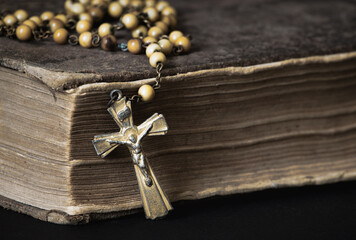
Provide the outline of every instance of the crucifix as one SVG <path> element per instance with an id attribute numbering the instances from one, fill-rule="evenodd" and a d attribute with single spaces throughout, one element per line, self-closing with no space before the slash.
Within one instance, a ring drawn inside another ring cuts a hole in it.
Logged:
<path id="1" fill-rule="evenodd" d="M 110 95 L 111 99 L 108 110 L 115 121 L 120 128 L 119 132 L 95 136 L 92 142 L 97 153 L 99 155 L 103 158 L 120 145 L 125 145 L 130 151 L 138 183 L 146 218 L 154 219 L 166 215 L 172 207 L 168 199 L 159 184 L 155 176 L 143 151 L 141 144 L 141 140 L 146 136 L 165 135 L 168 129 L 168 126 L 163 115 L 155 113 L 138 127 L 133 124 L 131 101 L 126 99 L 122 94 L 120 90 L 113 90 Z"/>

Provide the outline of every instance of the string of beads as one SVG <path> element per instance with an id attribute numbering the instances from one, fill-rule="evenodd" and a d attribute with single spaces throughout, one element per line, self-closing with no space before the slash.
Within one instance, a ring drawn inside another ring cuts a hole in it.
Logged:
<path id="1" fill-rule="evenodd" d="M 175 29 L 177 24 L 177 12 L 167 1 L 145 0 L 66 0 L 64 6 L 65 11 L 57 13 L 50 11 L 45 11 L 39 16 L 30 16 L 26 10 L 20 9 L 13 12 L 5 11 L 1 14 L 0 23 L 0 34 L 9 38 L 16 38 L 21 41 L 40 40 L 52 38 L 55 43 L 60 44 L 80 45 L 85 48 L 101 47 L 104 51 L 127 51 L 133 54 L 140 54 L 144 51 L 149 60 L 149 64 L 156 69 L 157 75 L 155 85 L 144 85 L 139 88 L 138 95 L 133 96 L 132 99 L 147 101 L 151 101 L 155 94 L 154 89 L 160 88 L 161 80 L 161 72 L 169 55 L 177 55 L 189 52 L 191 47 L 191 39 L 189 35 L 185 35 L 180 31 Z M 126 42 L 119 43 L 117 36 L 117 32 L 126 29 L 131 32 L 132 39 Z"/>

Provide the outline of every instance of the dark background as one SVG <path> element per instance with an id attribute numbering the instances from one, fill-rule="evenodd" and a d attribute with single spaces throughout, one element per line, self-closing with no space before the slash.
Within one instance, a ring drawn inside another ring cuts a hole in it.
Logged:
<path id="1" fill-rule="evenodd" d="M 165 218 L 157 221 L 146 220 L 143 212 L 117 219 L 76 226 L 64 226 L 40 221 L 31 217 L 0 208 L 0 239 L 111 239 L 289 239 L 356 239 L 356 181 L 318 186 L 310 186 L 298 188 L 275 189 L 258 192 L 206 199 L 195 201 L 184 201 L 173 203 L 174 211 Z"/>

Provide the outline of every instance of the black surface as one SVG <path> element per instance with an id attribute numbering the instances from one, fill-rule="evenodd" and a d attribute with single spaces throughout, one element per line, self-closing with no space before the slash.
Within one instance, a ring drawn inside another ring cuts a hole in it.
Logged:
<path id="1" fill-rule="evenodd" d="M 196 201 L 190 201 L 174 203 L 175 210 L 166 218 L 156 221 L 145 220 L 143 212 L 118 219 L 78 226 L 64 226 L 40 221 L 25 215 L 2 209 L 0 211 L 0 226 L 1 234 L 0 239 L 120 239 L 289 239 L 356 239 L 356 181 L 328 185 L 297 188 L 266 190 L 266 191 L 214 198 Z"/>

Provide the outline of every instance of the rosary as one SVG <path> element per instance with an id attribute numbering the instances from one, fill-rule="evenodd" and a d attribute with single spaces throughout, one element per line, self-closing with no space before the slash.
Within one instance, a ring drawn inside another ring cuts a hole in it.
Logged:
<path id="1" fill-rule="evenodd" d="M 138 183 L 146 218 L 155 219 L 166 215 L 173 208 L 159 184 L 142 149 L 141 140 L 146 136 L 165 135 L 168 130 L 168 126 L 163 115 L 155 113 L 139 126 L 133 124 L 131 101 L 152 101 L 155 95 L 155 90 L 161 87 L 161 73 L 165 63 L 167 55 L 177 55 L 189 52 L 191 45 L 191 39 L 189 35 L 185 35 L 180 31 L 174 30 L 177 24 L 177 12 L 167 1 L 143 0 L 65 0 L 65 12 L 56 14 L 50 11 L 45 11 L 39 16 L 30 16 L 26 11 L 21 9 L 14 12 L 5 11 L 1 14 L 0 23 L 0 36 L 4 36 L 21 41 L 42 40 L 52 38 L 55 43 L 60 44 L 80 45 L 85 48 L 101 47 L 104 51 L 127 51 L 133 54 L 140 54 L 144 49 L 151 66 L 156 69 L 157 75 L 155 82 L 152 86 L 147 84 L 141 86 L 138 90 L 138 94 L 128 98 L 124 96 L 121 91 L 116 89 L 111 91 L 107 110 L 120 128 L 119 132 L 95 136 L 92 142 L 97 154 L 103 158 L 120 145 L 127 146 L 131 155 Z M 114 33 L 124 29 L 131 31 L 132 38 L 126 43 L 119 43 Z"/>

